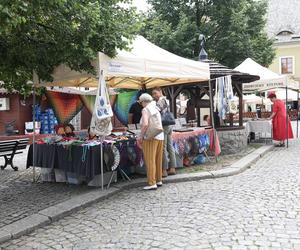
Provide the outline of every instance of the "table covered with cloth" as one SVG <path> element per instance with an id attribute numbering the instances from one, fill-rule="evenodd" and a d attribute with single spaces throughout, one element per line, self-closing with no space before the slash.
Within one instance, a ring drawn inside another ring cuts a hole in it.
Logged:
<path id="1" fill-rule="evenodd" d="M 81 176 L 85 177 L 86 181 L 92 180 L 95 176 L 100 174 L 101 172 L 100 164 L 101 160 L 101 150 L 100 145 L 88 146 L 90 145 L 70 145 L 66 146 L 55 144 L 36 144 L 35 151 L 36 149 L 35 158 L 35 166 L 37 167 L 62 170 L 67 173 L 67 172 L 76 174 L 77 176 Z M 109 144 L 104 144 L 103 148 L 104 156 L 103 166 L 104 172 L 109 172 L 114 161 L 114 157 L 113 152 Z M 28 152 L 27 163 L 27 168 L 33 165 L 33 147 L 31 144 Z M 104 157 L 107 155 L 109 157 Z"/>
<path id="2" fill-rule="evenodd" d="M 217 134 L 216 135 L 216 139 L 215 136 L 214 129 L 210 128 L 209 129 L 201 128 L 192 128 L 193 131 L 183 132 L 173 132 L 172 136 L 173 142 L 173 144 L 177 145 L 180 141 L 184 141 L 183 142 L 192 138 L 198 138 L 199 140 L 199 137 L 206 135 L 208 140 L 209 140 L 209 145 L 207 145 L 209 150 L 212 151 L 217 157 L 221 152 L 221 150 L 219 140 Z"/>
<path id="3" fill-rule="evenodd" d="M 254 133 L 267 134 L 272 134 L 272 122 L 268 120 L 254 120 L 252 121 L 248 121 L 246 124 L 246 129 L 247 133 L 254 132 Z"/>
<path id="4" fill-rule="evenodd" d="M 86 181 L 92 180 L 93 178 L 101 173 L 101 148 L 100 144 L 96 145 L 74 144 L 67 145 L 53 144 L 49 144 L 36 144 L 35 162 L 35 166 L 43 168 L 62 170 L 67 173 L 73 173 L 79 176 L 83 176 Z M 194 158 L 205 151 L 210 151 L 215 155 L 219 155 L 221 151 L 218 137 L 215 138 L 213 129 L 193 128 L 192 131 L 182 132 L 173 132 L 172 136 L 173 140 L 173 145 L 177 156 L 182 160 L 188 157 L 192 157 Z M 144 166 L 143 157 L 141 149 L 137 145 L 136 140 L 128 140 L 126 141 L 118 141 L 113 144 L 118 149 L 119 165 L 127 174 L 133 173 L 132 166 Z M 111 167 L 115 163 L 116 153 L 112 148 L 110 143 L 103 143 L 104 161 L 104 173 L 112 171 Z M 27 163 L 27 168 L 33 165 L 33 149 L 31 144 L 28 152 Z"/>
<path id="5" fill-rule="evenodd" d="M 208 154 L 218 156 L 221 152 L 220 146 L 217 134 L 215 134 L 213 129 L 197 128 L 193 128 L 192 131 L 182 132 L 173 132 L 173 146 L 175 150 L 176 162 L 177 167 L 180 167 L 203 164 L 208 160 Z"/>

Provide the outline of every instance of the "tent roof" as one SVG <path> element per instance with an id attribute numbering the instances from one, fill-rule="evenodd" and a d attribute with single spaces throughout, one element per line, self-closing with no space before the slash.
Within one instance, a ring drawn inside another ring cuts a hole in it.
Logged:
<path id="1" fill-rule="evenodd" d="M 251 94 L 249 95 L 243 95 L 243 101 L 246 103 L 261 103 L 262 101 L 262 97 L 256 96 L 255 94 Z"/>
<path id="2" fill-rule="evenodd" d="M 231 69 L 219 63 L 212 60 L 207 59 L 202 62 L 204 62 L 208 63 L 210 67 L 210 75 L 211 79 L 220 77 L 228 75 L 230 75 L 232 76 L 232 80 L 237 82 L 244 83 L 252 82 L 260 79 L 260 77 L 258 75 L 249 73 L 247 71 L 246 73 L 235 69 Z"/>
<path id="3" fill-rule="evenodd" d="M 299 88 L 299 83 L 285 75 L 280 75 L 262 66 L 250 58 L 248 58 L 238 66 L 234 69 L 246 73 L 258 75 L 260 76 L 260 80 L 251 83 L 247 83 L 243 84 L 243 88 L 245 92 L 258 91 L 262 91 L 270 89 L 286 87 L 287 86 L 288 88 L 298 90 Z"/>
<path id="4" fill-rule="evenodd" d="M 277 99 L 278 99 L 285 101 L 286 99 L 286 90 L 284 89 L 276 89 L 278 90 L 274 90 L 277 97 Z M 297 101 L 298 99 L 298 94 L 297 92 L 292 90 L 288 90 L 288 92 L 287 97 L 288 101 Z"/>
<path id="5" fill-rule="evenodd" d="M 85 95 L 89 95 L 90 91 L 91 90 L 86 91 L 88 90 L 83 90 L 78 88 L 70 87 L 46 87 L 47 91 L 50 91 L 57 92 L 70 94 Z"/>
<path id="6" fill-rule="evenodd" d="M 143 87 L 150 88 L 161 86 L 166 86 L 191 82 L 202 81 L 207 81 L 210 76 L 208 64 L 180 57 L 165 50 L 153 44 L 141 36 L 137 36 L 135 40 L 131 43 L 131 51 L 119 50 L 115 58 L 111 58 L 100 52 L 97 60 L 92 63 L 98 75 L 93 75 L 82 72 L 73 71 L 65 65 L 61 65 L 54 70 L 53 75 L 53 82 L 48 82 L 42 84 L 45 86 L 92 87 L 98 87 L 99 68 L 103 71 L 109 86 L 117 88 L 123 88 L 138 89 Z"/>
<path id="7" fill-rule="evenodd" d="M 248 58 L 244 61 L 238 66 L 234 69 L 241 72 L 245 72 L 251 74 L 259 75 L 260 76 L 260 80 L 264 80 L 273 79 L 280 77 L 279 75 L 268 69 L 262 66 L 250 58 Z"/>

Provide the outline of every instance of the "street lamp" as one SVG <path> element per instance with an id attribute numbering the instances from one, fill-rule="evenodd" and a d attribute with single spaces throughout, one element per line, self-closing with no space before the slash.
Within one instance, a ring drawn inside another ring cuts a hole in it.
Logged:
<path id="1" fill-rule="evenodd" d="M 206 51 L 205 50 L 205 44 L 206 40 L 204 35 L 202 34 L 199 35 L 200 46 L 200 50 L 198 60 L 201 61 L 208 59 L 208 55 Z"/>

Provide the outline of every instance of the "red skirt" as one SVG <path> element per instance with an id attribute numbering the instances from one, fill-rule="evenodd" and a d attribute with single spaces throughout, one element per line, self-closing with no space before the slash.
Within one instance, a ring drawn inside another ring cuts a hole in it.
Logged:
<path id="1" fill-rule="evenodd" d="M 273 119 L 272 123 L 273 125 L 273 139 L 277 141 L 281 141 L 287 139 L 287 138 L 291 139 L 294 138 L 292 128 L 290 119 L 288 117 L 288 131 L 286 131 L 286 117 L 282 116 L 275 116 Z"/>

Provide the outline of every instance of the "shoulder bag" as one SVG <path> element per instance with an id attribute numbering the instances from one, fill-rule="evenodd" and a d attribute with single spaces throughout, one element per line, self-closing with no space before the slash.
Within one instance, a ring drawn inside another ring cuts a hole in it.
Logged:
<path id="1" fill-rule="evenodd" d="M 166 100 L 164 100 L 166 105 L 166 108 L 161 111 L 161 115 L 162 125 L 165 126 L 175 125 L 175 119 L 173 113 L 169 110 L 169 106 Z"/>
<path id="2" fill-rule="evenodd" d="M 162 132 L 163 132 L 163 129 L 160 116 L 160 113 L 157 111 L 156 113 L 150 116 L 149 121 L 149 125 L 145 133 L 144 138 L 147 140 L 153 139 L 156 136 Z"/>

